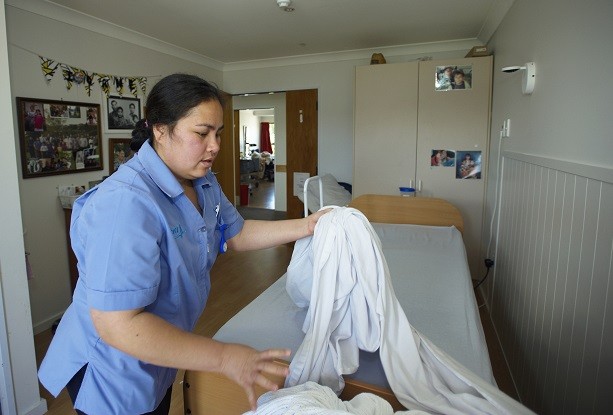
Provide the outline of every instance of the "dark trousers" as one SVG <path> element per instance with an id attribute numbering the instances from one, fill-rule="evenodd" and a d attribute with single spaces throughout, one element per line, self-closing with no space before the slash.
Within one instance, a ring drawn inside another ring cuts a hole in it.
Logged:
<path id="1" fill-rule="evenodd" d="M 86 364 L 76 373 L 66 386 L 66 388 L 73 403 L 74 404 L 82 383 L 87 366 Z M 168 415 L 170 409 L 172 385 L 168 390 L 165 396 L 156 409 L 143 415 Z M 76 408 L 77 415 L 88 415 L 83 412 L 77 409 Z"/>

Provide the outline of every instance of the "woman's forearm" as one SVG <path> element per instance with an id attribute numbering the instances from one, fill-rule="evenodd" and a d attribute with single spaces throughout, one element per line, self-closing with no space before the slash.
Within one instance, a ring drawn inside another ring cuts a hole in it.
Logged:
<path id="1" fill-rule="evenodd" d="M 142 361 L 158 366 L 205 371 L 220 371 L 223 353 L 224 344 L 205 337 L 184 331 L 162 319 L 148 312 L 136 310 L 132 311 L 106 311 L 90 310 L 97 331 L 104 342 Z"/>
<path id="2" fill-rule="evenodd" d="M 234 250 L 241 251 L 264 249 L 295 241 L 309 235 L 308 224 L 307 218 L 302 219 L 275 221 L 246 220 L 240 233 L 228 241 L 229 247 Z"/>

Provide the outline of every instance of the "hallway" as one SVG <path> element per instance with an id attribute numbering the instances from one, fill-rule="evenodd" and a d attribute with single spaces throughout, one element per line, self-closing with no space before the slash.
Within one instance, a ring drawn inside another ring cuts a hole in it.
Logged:
<path id="1" fill-rule="evenodd" d="M 269 181 L 265 180 L 258 180 L 257 185 L 253 184 L 250 186 L 252 187 L 250 191 L 248 207 L 252 208 L 275 209 L 275 203 L 274 182 Z"/>
<path id="2" fill-rule="evenodd" d="M 252 194 L 249 197 L 249 204 L 246 206 L 237 206 L 237 209 L 244 219 L 267 220 L 281 220 L 286 219 L 287 215 L 285 211 L 278 211 L 274 210 L 275 205 L 274 188 L 274 182 L 266 181 L 260 181 L 257 187 L 253 186 Z"/>

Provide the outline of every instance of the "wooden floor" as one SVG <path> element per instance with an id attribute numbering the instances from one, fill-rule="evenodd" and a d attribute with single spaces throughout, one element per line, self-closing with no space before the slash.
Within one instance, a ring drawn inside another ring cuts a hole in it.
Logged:
<path id="1" fill-rule="evenodd" d="M 238 253 L 230 252 L 219 256 L 211 272 L 211 293 L 205 310 L 197 324 L 195 332 L 204 336 L 213 336 L 222 325 L 285 273 L 291 258 L 293 248 L 291 244 L 260 251 Z M 516 399 L 518 399 L 505 363 L 488 314 L 485 307 L 480 307 L 480 313 L 496 380 L 501 390 Z M 41 387 L 41 396 L 47 400 L 48 414 L 55 415 L 75 414 L 68 395 L 65 390 L 55 399 Z M 183 415 L 182 383 L 183 373 L 180 371 L 174 384 L 170 415 Z M 51 331 L 47 330 L 35 336 L 35 344 L 38 366 L 44 355 L 52 338 Z M 478 305 L 483 303 L 477 295 Z"/>
<path id="2" fill-rule="evenodd" d="M 254 208 L 275 209 L 275 204 L 274 183 L 266 180 L 260 180 L 257 182 L 257 186 L 253 185 L 250 193 L 248 206 Z"/>

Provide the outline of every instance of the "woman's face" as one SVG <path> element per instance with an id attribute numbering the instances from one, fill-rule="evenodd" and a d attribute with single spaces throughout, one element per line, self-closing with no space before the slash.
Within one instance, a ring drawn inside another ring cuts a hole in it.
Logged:
<path id="1" fill-rule="evenodd" d="M 183 118 L 178 121 L 172 133 L 170 133 L 168 127 L 164 125 L 154 125 L 155 148 L 159 156 L 181 182 L 198 178 L 205 176 L 211 167 L 220 149 L 220 135 L 223 128 L 223 110 L 220 103 L 214 99 L 200 104 L 194 108 Z"/>

